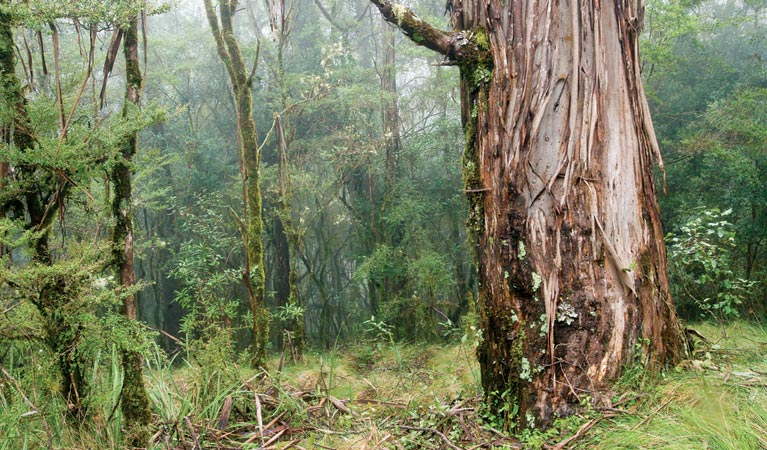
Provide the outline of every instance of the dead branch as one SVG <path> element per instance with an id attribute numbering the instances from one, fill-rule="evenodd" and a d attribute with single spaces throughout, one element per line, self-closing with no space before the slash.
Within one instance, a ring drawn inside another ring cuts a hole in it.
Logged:
<path id="1" fill-rule="evenodd" d="M 38 413 L 38 408 L 33 404 L 25 394 L 21 388 L 17 380 L 9 373 L 5 369 L 5 368 L 0 366 L 0 371 L 6 379 L 8 379 L 17 391 L 24 401 L 31 409 L 34 413 Z"/>
<path id="2" fill-rule="evenodd" d="M 580 438 L 589 430 L 599 423 L 602 419 L 616 416 L 618 414 L 609 413 L 604 415 L 598 416 L 587 422 L 581 426 L 575 434 L 553 446 L 548 446 L 545 448 L 552 450 L 561 450 L 565 448 L 570 444 Z"/>
<path id="3" fill-rule="evenodd" d="M 254 393 L 254 397 L 256 405 L 256 413 L 257 421 L 262 442 L 262 447 L 263 445 L 264 428 L 263 424 L 262 407 L 258 393 Z"/>
<path id="4" fill-rule="evenodd" d="M 631 432 L 637 429 L 646 423 L 652 418 L 656 415 L 671 402 L 674 398 L 669 398 L 652 412 L 645 417 L 641 421 L 631 428 Z"/>
<path id="5" fill-rule="evenodd" d="M 401 425 L 400 428 L 408 430 L 420 431 L 425 432 L 430 432 L 436 434 L 442 438 L 442 439 L 449 448 L 456 450 L 461 450 L 460 448 L 453 444 L 447 436 L 443 433 L 433 428 L 423 427 L 417 427 L 407 426 Z"/>
<path id="6" fill-rule="evenodd" d="M 342 412 L 347 414 L 354 415 L 353 411 L 348 407 L 340 400 L 329 394 L 328 399 L 335 408 Z"/>

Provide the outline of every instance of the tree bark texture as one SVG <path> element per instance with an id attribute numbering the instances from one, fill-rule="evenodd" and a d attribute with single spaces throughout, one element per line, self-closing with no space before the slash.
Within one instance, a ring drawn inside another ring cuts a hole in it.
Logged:
<path id="1" fill-rule="evenodd" d="M 468 226 L 476 241 L 479 276 L 479 312 L 484 339 L 478 350 L 483 385 L 490 407 L 505 412 L 509 423 L 546 427 L 557 416 L 571 415 L 584 398 L 601 399 L 624 367 L 638 362 L 655 371 L 681 358 L 683 346 L 669 292 L 665 250 L 651 167 L 660 156 L 639 73 L 638 40 L 643 14 L 642 0 L 570 1 L 521 0 L 510 3 L 493 0 L 456 1 L 451 19 L 457 29 L 447 32 L 433 29 L 402 7 L 373 0 L 388 20 L 398 25 L 412 39 L 447 56 L 462 68 L 462 114 L 465 130 L 464 177 L 470 208 Z"/>
<path id="2" fill-rule="evenodd" d="M 137 132 L 131 132 L 125 139 L 122 145 L 120 158 L 113 167 L 111 177 L 114 188 L 114 196 L 112 202 L 112 215 L 115 222 L 112 234 L 112 263 L 118 273 L 120 286 L 128 291 L 123 298 L 122 313 L 127 320 L 137 321 L 137 312 L 136 297 L 132 290 L 135 284 L 135 273 L 133 253 L 133 224 L 131 163 L 137 149 Z M 123 375 L 120 403 L 127 431 L 127 440 L 133 447 L 144 447 L 148 441 L 148 426 L 151 420 L 151 408 L 143 377 L 143 355 L 131 348 L 129 343 L 124 343 L 121 351 Z M 139 109 L 142 83 L 138 51 L 138 17 L 134 15 L 122 32 L 124 39 L 123 47 L 126 66 L 126 91 L 123 109 L 123 117 L 132 117 L 131 110 Z"/>
<path id="3" fill-rule="evenodd" d="M 253 367 L 261 367 L 265 365 L 269 328 L 269 314 L 265 304 L 265 278 L 262 234 L 263 230 L 262 209 L 259 168 L 260 162 L 260 150 L 255 122 L 253 118 L 252 97 L 252 80 L 248 73 L 238 42 L 234 34 L 232 21 L 238 5 L 236 0 L 220 0 L 218 17 L 211 0 L 204 0 L 207 18 L 216 44 L 219 56 L 225 66 L 230 79 L 231 90 L 236 110 L 238 139 L 243 187 L 243 195 L 244 209 L 240 224 L 246 252 L 246 262 L 243 274 L 243 281 L 247 289 L 253 321 L 252 328 L 254 335 L 252 363 Z"/>

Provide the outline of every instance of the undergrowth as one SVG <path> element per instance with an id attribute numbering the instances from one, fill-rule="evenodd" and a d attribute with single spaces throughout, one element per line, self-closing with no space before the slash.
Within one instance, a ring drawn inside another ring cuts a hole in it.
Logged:
<path id="1" fill-rule="evenodd" d="M 277 357 L 271 362 L 272 372 L 257 372 L 235 362 L 227 339 L 215 340 L 176 362 L 159 352 L 147 356 L 146 377 L 155 415 L 153 435 L 149 448 L 169 450 L 199 448 L 347 449 L 548 448 L 609 449 L 750 449 L 767 448 L 767 333 L 764 326 L 738 322 L 723 326 L 700 323 L 691 327 L 708 340 L 698 342 L 692 359 L 658 377 L 648 377 L 640 367 L 630 369 L 616 386 L 612 405 L 584 409 L 587 413 L 558 420 L 553 428 L 545 432 L 527 431 L 516 437 L 503 436 L 498 425 L 483 414 L 479 375 L 472 347 L 468 342 L 446 346 L 402 345 L 395 342 L 366 342 L 325 352 L 307 353 L 301 361 L 289 363 Z M 122 378 L 117 353 L 98 355 L 90 373 L 94 386 L 102 386 L 91 403 L 93 419 L 76 425 L 64 421 L 66 407 L 58 396 L 47 354 L 14 356 L 22 347 L 7 354 L 0 379 L 0 450 L 57 448 L 76 449 L 123 448 L 118 389 Z"/>

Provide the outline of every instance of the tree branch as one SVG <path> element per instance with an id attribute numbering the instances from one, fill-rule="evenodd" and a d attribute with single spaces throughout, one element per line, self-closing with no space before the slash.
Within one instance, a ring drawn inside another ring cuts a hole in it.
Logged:
<path id="1" fill-rule="evenodd" d="M 455 30 L 449 32 L 441 30 L 422 20 L 409 8 L 403 5 L 385 0 L 370 0 L 378 9 L 385 20 L 398 28 L 411 40 L 416 43 L 439 53 L 458 64 L 489 59 L 489 52 L 486 43 L 479 45 L 474 39 L 476 30 Z"/>
<path id="2" fill-rule="evenodd" d="M 434 27 L 416 16 L 411 9 L 403 5 L 385 0 L 370 0 L 379 10 L 386 21 L 397 27 L 409 38 L 415 43 L 426 47 L 448 57 L 452 57 L 455 52 L 454 48 L 456 41 L 454 33 L 447 32 Z"/>
<path id="3" fill-rule="evenodd" d="M 344 26 L 332 16 L 322 4 L 320 0 L 313 0 L 318 9 L 328 22 L 340 31 L 346 33 L 350 31 L 352 27 L 358 25 L 358 23 L 355 23 L 350 26 Z"/>

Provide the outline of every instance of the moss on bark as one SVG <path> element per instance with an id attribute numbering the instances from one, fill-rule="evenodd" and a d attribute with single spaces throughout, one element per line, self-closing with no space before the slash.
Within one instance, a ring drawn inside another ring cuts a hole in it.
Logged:
<path id="1" fill-rule="evenodd" d="M 236 106 L 238 139 L 243 189 L 244 211 L 240 225 L 246 253 L 246 263 L 243 273 L 243 281 L 248 292 L 248 298 L 253 321 L 252 328 L 254 339 L 252 347 L 251 365 L 256 368 L 264 367 L 266 363 L 266 346 L 268 341 L 270 316 L 265 304 L 265 277 L 262 235 L 263 231 L 262 200 L 259 169 L 260 161 L 260 151 L 256 126 L 253 117 L 251 81 L 238 42 L 234 34 L 232 20 L 237 8 L 237 1 L 223 0 L 219 2 L 220 16 L 217 16 L 212 0 L 204 0 L 206 14 L 217 48 L 217 52 L 229 75 L 232 95 Z"/>
<path id="2" fill-rule="evenodd" d="M 135 285 L 135 275 L 133 258 L 132 177 L 130 165 L 137 149 L 137 132 L 132 132 L 124 140 L 119 161 L 114 165 L 111 177 L 114 188 L 114 197 L 112 203 L 112 214 L 115 221 L 112 236 L 112 264 L 116 271 L 122 287 L 129 290 Z M 123 383 L 120 395 L 121 409 L 125 423 L 126 441 L 132 447 L 145 447 L 149 439 L 149 426 L 152 417 L 150 403 L 143 377 L 143 356 L 132 348 L 134 343 L 141 337 L 131 335 L 128 342 L 122 342 L 121 361 L 123 373 Z M 143 81 L 138 60 L 138 18 L 134 15 L 124 29 L 124 53 L 126 64 L 126 91 L 122 114 L 124 118 L 131 117 L 131 110 L 139 108 L 140 102 L 140 94 Z M 128 320 L 137 320 L 136 297 L 130 292 L 123 300 L 122 313 Z"/>

